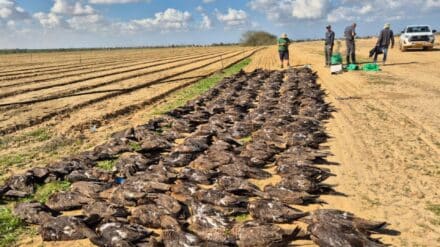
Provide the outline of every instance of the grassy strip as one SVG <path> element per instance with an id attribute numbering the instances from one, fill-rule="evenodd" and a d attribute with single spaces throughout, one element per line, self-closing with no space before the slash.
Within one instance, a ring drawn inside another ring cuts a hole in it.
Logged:
<path id="1" fill-rule="evenodd" d="M 114 160 L 105 160 L 103 161 L 99 161 L 96 166 L 97 167 L 98 167 L 104 170 L 109 171 L 113 171 L 114 167 L 115 167 L 116 161 Z"/>
<path id="2" fill-rule="evenodd" d="M 0 247 L 3 247 L 10 246 L 15 242 L 17 238 L 24 230 L 24 226 L 20 219 L 14 216 L 9 208 L 4 206 L 0 206 Z"/>
<path id="3" fill-rule="evenodd" d="M 65 191 L 69 189 L 71 184 L 70 182 L 66 181 L 55 181 L 53 182 L 47 183 L 37 187 L 36 193 L 34 195 L 31 200 L 33 201 L 37 201 L 41 203 L 46 203 L 46 202 L 51 195 L 57 192 L 61 191 Z"/>
<path id="4" fill-rule="evenodd" d="M 210 89 L 223 79 L 226 77 L 231 76 L 239 72 L 239 71 L 250 63 L 250 57 L 232 66 L 219 73 L 217 73 L 207 78 L 203 79 L 198 82 L 183 89 L 174 94 L 167 98 L 166 104 L 160 104 L 153 108 L 150 115 L 161 115 L 178 107 L 185 105 L 187 101 L 192 100 Z"/>
<path id="5" fill-rule="evenodd" d="M 1 137 L 0 138 L 0 148 L 4 148 L 7 147 L 12 144 L 19 142 L 42 142 L 50 139 L 51 138 L 51 134 L 49 130 L 45 128 L 39 128 L 29 132 L 18 135 L 12 135 Z"/>
<path id="6" fill-rule="evenodd" d="M 436 218 L 437 219 L 432 220 L 432 222 L 431 223 L 435 225 L 440 225 L 440 204 L 428 204 L 427 209 L 435 214 Z"/>

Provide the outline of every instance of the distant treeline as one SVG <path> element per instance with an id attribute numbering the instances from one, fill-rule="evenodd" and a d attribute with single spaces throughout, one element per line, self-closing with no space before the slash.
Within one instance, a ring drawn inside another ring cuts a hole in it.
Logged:
<path id="1" fill-rule="evenodd" d="M 240 43 L 245 46 L 260 46 L 271 45 L 276 44 L 277 40 L 277 36 L 274 35 L 264 31 L 248 31 L 244 33 L 243 32 L 242 37 Z"/>

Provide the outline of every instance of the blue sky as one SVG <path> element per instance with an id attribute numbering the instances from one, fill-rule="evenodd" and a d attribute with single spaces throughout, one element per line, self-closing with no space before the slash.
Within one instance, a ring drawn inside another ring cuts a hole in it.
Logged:
<path id="1" fill-rule="evenodd" d="M 238 42 L 243 31 L 252 30 L 264 30 L 277 35 L 285 31 L 294 39 L 319 38 L 323 36 L 324 26 L 328 23 L 332 24 L 337 35 L 341 37 L 343 28 L 353 22 L 358 22 L 358 35 L 376 35 L 386 21 L 390 23 L 397 34 L 406 24 L 429 24 L 435 29 L 440 30 L 440 0 L 373 0 L 369 1 L 361 0 L 0 0 L 0 48 L 54 48 L 128 46 L 183 44 L 208 44 L 216 42 Z"/>

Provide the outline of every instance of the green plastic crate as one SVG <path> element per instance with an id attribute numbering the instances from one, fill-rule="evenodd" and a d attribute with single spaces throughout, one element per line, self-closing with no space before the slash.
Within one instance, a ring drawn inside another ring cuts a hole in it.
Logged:
<path id="1" fill-rule="evenodd" d="M 363 71 L 376 71 L 374 72 L 380 71 L 380 66 L 378 64 L 372 63 L 368 63 L 370 64 L 365 64 L 363 67 Z"/>
<path id="2" fill-rule="evenodd" d="M 350 64 L 347 66 L 347 70 L 350 71 L 354 71 L 359 69 L 359 66 L 355 64 Z"/>
<path id="3" fill-rule="evenodd" d="M 331 60 L 331 64 L 333 65 L 342 64 L 342 56 L 339 54 L 334 54 L 336 55 L 332 55 Z"/>

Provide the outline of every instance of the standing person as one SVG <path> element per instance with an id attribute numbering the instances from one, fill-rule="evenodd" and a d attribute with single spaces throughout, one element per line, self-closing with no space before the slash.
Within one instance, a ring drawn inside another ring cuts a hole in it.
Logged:
<path id="1" fill-rule="evenodd" d="M 325 34 L 325 52 L 326 66 L 330 66 L 331 64 L 331 59 L 333 52 L 335 34 L 333 30 L 332 32 L 331 25 L 327 25 L 329 26 L 326 26 L 327 31 Z"/>
<path id="2" fill-rule="evenodd" d="M 377 41 L 376 46 L 378 50 L 383 52 L 383 65 L 385 65 L 387 58 L 388 49 L 391 43 L 391 48 L 394 48 L 395 41 L 393 32 L 390 28 L 390 23 L 385 23 L 384 28 L 380 33 Z M 374 63 L 377 63 L 378 53 L 380 52 L 376 52 L 374 56 Z"/>
<path id="3" fill-rule="evenodd" d="M 345 28 L 344 35 L 346 40 L 347 52 L 346 56 L 347 64 L 350 64 L 350 57 L 351 59 L 351 63 L 356 64 L 355 46 L 356 26 L 357 26 L 356 23 L 353 23 L 353 24 Z"/>
<path id="4" fill-rule="evenodd" d="M 287 64 L 288 68 L 290 66 L 289 59 L 289 51 L 290 39 L 288 38 L 286 33 L 283 33 L 279 39 L 278 40 L 278 48 L 280 61 L 281 65 L 280 67 L 283 68 L 284 66 L 284 60 L 287 60 Z"/>

